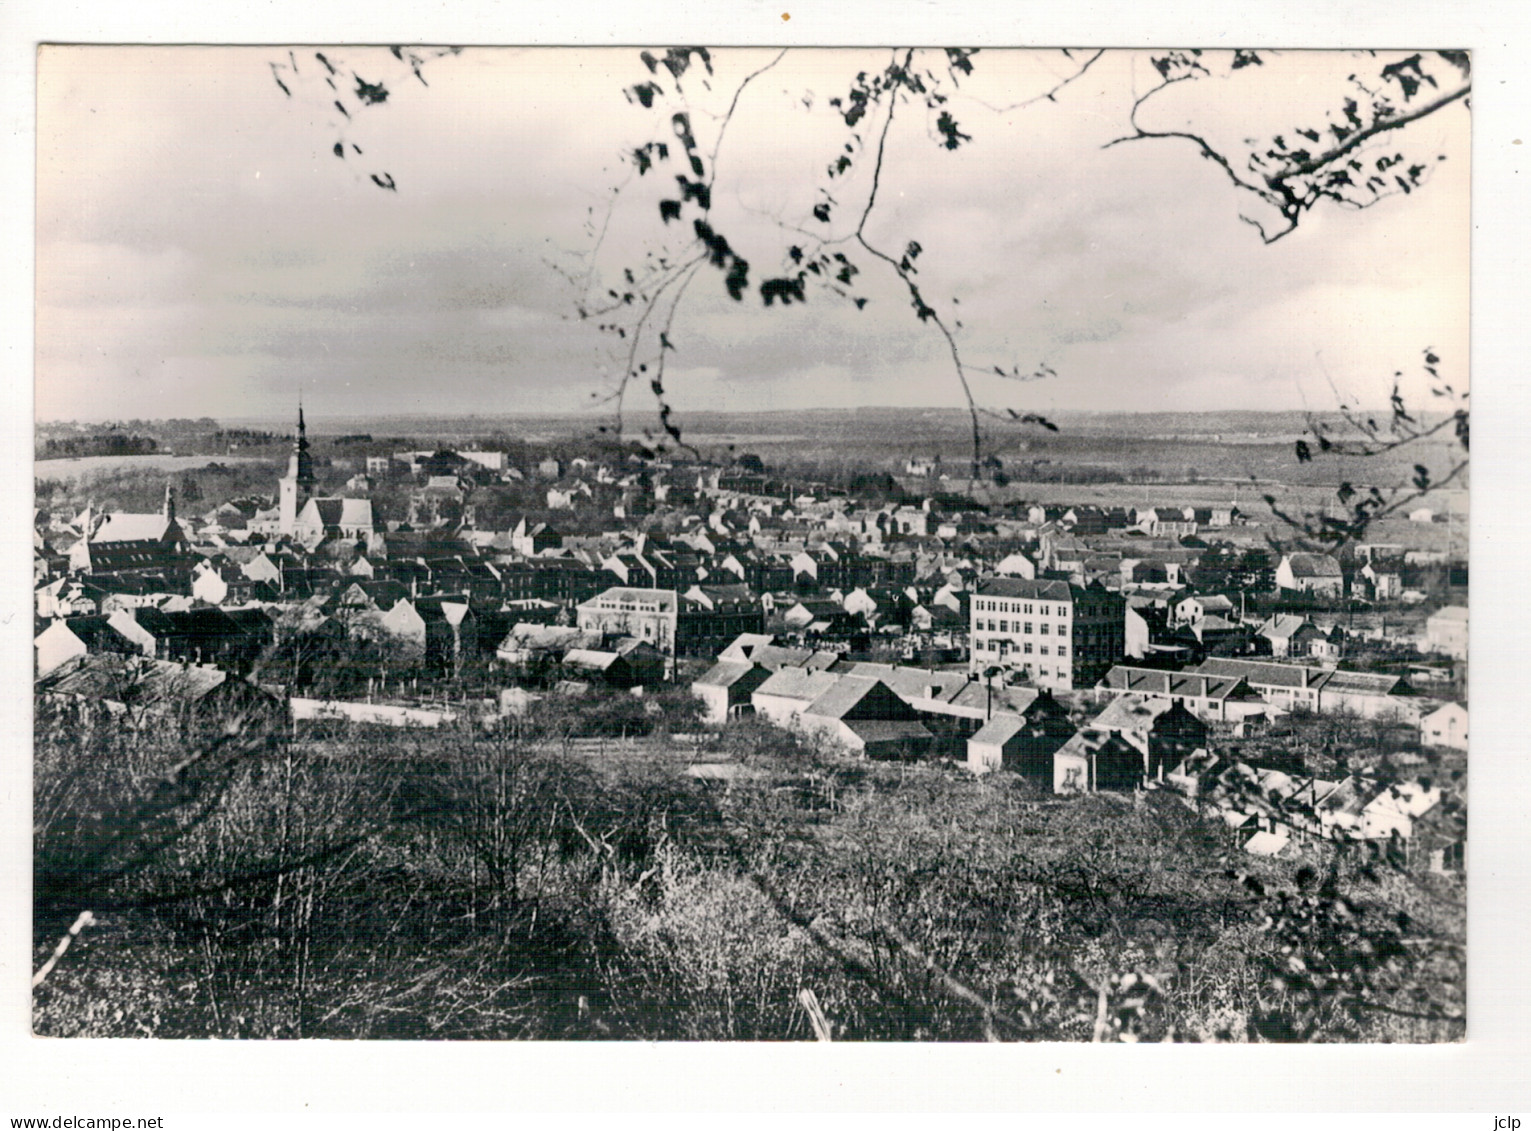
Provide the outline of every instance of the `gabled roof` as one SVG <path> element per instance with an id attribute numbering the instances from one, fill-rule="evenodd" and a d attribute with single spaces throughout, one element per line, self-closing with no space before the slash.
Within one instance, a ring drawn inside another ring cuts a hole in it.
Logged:
<path id="1" fill-rule="evenodd" d="M 1022 716 L 1007 714 L 993 716 L 974 734 L 967 741 L 972 744 L 1001 746 L 1020 733 L 1030 724 Z"/>
<path id="2" fill-rule="evenodd" d="M 107 514 L 90 538 L 91 544 L 136 541 L 161 541 L 174 534 L 180 534 L 179 528 L 173 520 L 160 513 L 139 514 L 116 512 Z"/>
<path id="3" fill-rule="evenodd" d="M 1138 753 L 1134 748 L 1116 733 L 1086 727 L 1078 731 L 1056 751 L 1056 755 L 1070 755 L 1088 757 L 1104 750 Z"/>
<path id="4" fill-rule="evenodd" d="M 1269 639 L 1289 639 L 1306 625 L 1312 627 L 1306 617 L 1296 614 L 1286 614 L 1278 613 L 1259 627 L 1258 634 Z"/>
<path id="5" fill-rule="evenodd" d="M 372 528 L 374 524 L 371 499 L 336 498 L 312 498 L 303 511 L 313 507 L 324 527 L 361 527 Z"/>
<path id="6" fill-rule="evenodd" d="M 1293 577 L 1338 578 L 1343 576 L 1339 562 L 1329 555 L 1309 553 L 1294 553 L 1287 555 L 1286 562 Z"/>
<path id="7" fill-rule="evenodd" d="M 1090 721 L 1090 726 L 1105 730 L 1134 730 L 1151 729 L 1160 716 L 1169 712 L 1174 706 L 1174 700 L 1161 697 L 1140 698 L 1133 695 L 1124 695 L 1113 700 L 1103 711 Z"/>
<path id="8" fill-rule="evenodd" d="M 805 704 L 811 703 L 836 683 L 842 677 L 827 672 L 809 671 L 794 667 L 784 667 L 776 672 L 756 689 L 755 694 L 800 700 Z"/>
<path id="9" fill-rule="evenodd" d="M 731 687 L 737 684 L 752 672 L 764 672 L 749 662 L 733 661 L 720 661 L 693 682 L 693 686 L 722 687 Z"/>
<path id="10" fill-rule="evenodd" d="M 572 649 L 563 656 L 563 663 L 568 666 L 590 670 L 605 671 L 622 658 L 617 652 L 582 649 Z"/>
<path id="11" fill-rule="evenodd" d="M 744 633 L 734 639 L 719 655 L 719 659 L 725 659 L 747 661 L 751 660 L 756 649 L 773 644 L 774 636 L 768 634 Z"/>
<path id="12" fill-rule="evenodd" d="M 91 651 L 119 650 L 125 645 L 135 650 L 137 646 L 129 640 L 111 624 L 107 616 L 97 615 L 88 615 L 56 620 L 38 638 L 49 633 L 61 634 L 66 632 L 72 634 Z"/>
<path id="13" fill-rule="evenodd" d="M 862 676 L 847 675 L 839 677 L 816 698 L 804 712 L 805 715 L 835 719 L 849 719 L 867 702 L 881 700 L 886 702 L 893 713 L 890 717 L 896 718 L 900 715 L 912 716 L 912 710 L 895 692 L 879 679 Z"/>

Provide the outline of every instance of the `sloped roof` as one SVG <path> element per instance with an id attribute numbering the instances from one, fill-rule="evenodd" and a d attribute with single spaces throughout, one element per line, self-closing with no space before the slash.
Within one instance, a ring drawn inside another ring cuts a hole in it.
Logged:
<path id="1" fill-rule="evenodd" d="M 997 715 L 990 719 L 974 734 L 968 740 L 969 744 L 1001 746 L 1017 735 L 1028 725 L 1027 720 L 1019 716 L 1006 713 Z"/>
<path id="2" fill-rule="evenodd" d="M 539 624 L 522 622 L 515 624 L 500 646 L 501 649 L 513 650 L 517 649 L 562 648 L 569 649 L 599 645 L 602 634 L 582 631 L 575 627 Z"/>
<path id="3" fill-rule="evenodd" d="M 1383 673 L 1365 673 L 1336 670 L 1327 674 L 1322 686 L 1325 691 L 1333 693 L 1352 693 L 1386 695 L 1408 694 L 1411 690 L 1401 676 Z"/>
<path id="4" fill-rule="evenodd" d="M 1441 791 L 1435 787 L 1428 788 L 1419 781 L 1393 783 L 1371 800 L 1366 808 L 1390 811 L 1409 817 L 1419 817 L 1431 809 L 1441 800 Z"/>
<path id="5" fill-rule="evenodd" d="M 1090 721 L 1090 726 L 1105 730 L 1137 730 L 1151 728 L 1160 716 L 1173 709 L 1173 700 L 1161 697 L 1140 698 L 1134 695 L 1124 695 L 1115 699 L 1098 715 Z"/>
<path id="6" fill-rule="evenodd" d="M 865 743 L 887 742 L 887 741 L 928 739 L 932 737 L 931 733 L 923 724 L 916 720 L 845 719 L 843 723 Z"/>
<path id="7" fill-rule="evenodd" d="M 981 583 L 976 591 L 978 596 L 1054 600 L 1071 600 L 1082 592 L 1081 588 L 1065 581 L 1051 580 L 1032 580 L 1008 577 L 991 579 Z M 1055 553 L 1062 547 L 1054 545 Z"/>
<path id="8" fill-rule="evenodd" d="M 1089 757 L 1105 749 L 1138 752 L 1116 733 L 1087 727 L 1078 731 L 1058 749 L 1057 754 Z"/>
<path id="9" fill-rule="evenodd" d="M 175 525 L 174 521 L 161 513 L 136 514 L 132 513 L 115 512 L 107 515 L 90 539 L 91 544 L 133 541 L 160 541 L 165 539 Z M 175 532 L 180 533 L 177 526 Z"/>
<path id="10" fill-rule="evenodd" d="M 1294 553 L 1287 556 L 1286 562 L 1293 577 L 1338 578 L 1343 577 L 1340 565 L 1334 558 L 1324 554 L 1304 553 Z"/>
<path id="11" fill-rule="evenodd" d="M 1192 671 L 1198 674 L 1211 675 L 1230 678 L 1243 678 L 1253 686 L 1261 685 L 1299 688 L 1317 686 L 1323 676 L 1328 674 L 1322 669 L 1270 662 L 1250 661 L 1235 659 L 1213 658 L 1206 660 Z"/>
<path id="12" fill-rule="evenodd" d="M 738 636 L 719 654 L 721 658 L 726 657 L 730 659 L 750 660 L 759 648 L 773 644 L 774 636 L 768 634 L 744 633 Z"/>
<path id="13" fill-rule="evenodd" d="M 1290 833 L 1282 827 L 1276 831 L 1257 831 L 1244 844 L 1244 850 L 1250 854 L 1267 857 L 1278 855 L 1290 843 Z"/>
<path id="14" fill-rule="evenodd" d="M 1260 626 L 1258 634 L 1269 639 L 1280 639 L 1293 637 L 1304 625 L 1310 624 L 1306 617 L 1296 614 L 1286 614 L 1278 613 Z"/>
<path id="15" fill-rule="evenodd" d="M 1239 690 L 1244 682 L 1240 676 L 1201 671 L 1177 672 L 1117 665 L 1110 669 L 1100 685 L 1107 689 L 1151 695 L 1222 699 L 1241 696 Z M 1247 685 L 1243 689 L 1243 697 L 1254 697 Z"/>
<path id="16" fill-rule="evenodd" d="M 815 659 L 821 654 L 806 648 L 796 648 L 771 644 L 765 644 L 754 649 L 750 659 L 757 665 L 774 671 L 786 668 L 803 668 L 813 670 L 820 670 L 831 665 L 836 656 L 831 658 L 831 663 L 816 663 Z"/>
<path id="17" fill-rule="evenodd" d="M 879 679 L 907 702 L 919 702 L 926 706 L 937 704 L 949 705 L 969 688 L 976 688 L 982 693 L 982 686 L 974 683 L 966 671 L 935 671 L 923 668 L 864 662 L 839 664 L 835 670 L 851 675 Z M 994 701 L 1000 703 L 1002 692 L 1006 689 L 995 688 Z"/>
<path id="18" fill-rule="evenodd" d="M 901 697 L 878 678 L 848 675 L 838 677 L 833 685 L 828 687 L 809 705 L 804 714 L 822 718 L 845 719 L 870 698 L 885 698 L 891 705 L 896 703 L 895 714 L 911 711 Z M 879 697 L 878 688 L 887 694 Z"/>
<path id="19" fill-rule="evenodd" d="M 720 661 L 705 673 L 693 681 L 693 686 L 722 687 L 732 687 L 754 671 L 764 671 L 745 661 Z"/>
<path id="20" fill-rule="evenodd" d="M 591 670 L 605 671 L 621 658 L 618 653 L 585 649 L 572 649 L 563 656 L 564 665 Z"/>
<path id="21" fill-rule="evenodd" d="M 110 623 L 108 616 L 88 615 L 56 620 L 39 635 L 38 640 L 50 633 L 59 634 L 70 633 L 92 651 L 115 649 L 127 644 L 136 649 L 136 645 L 131 642 Z"/>
<path id="22" fill-rule="evenodd" d="M 37 689 L 44 692 L 77 696 L 81 698 L 143 704 L 200 699 L 231 677 L 217 668 L 106 653 L 93 653 L 75 658 L 37 680 Z"/>
<path id="23" fill-rule="evenodd" d="M 756 689 L 755 694 L 801 700 L 806 704 L 814 702 L 826 691 L 837 683 L 841 677 L 831 673 L 819 671 L 810 671 L 794 667 L 784 667 L 776 672 Z"/>

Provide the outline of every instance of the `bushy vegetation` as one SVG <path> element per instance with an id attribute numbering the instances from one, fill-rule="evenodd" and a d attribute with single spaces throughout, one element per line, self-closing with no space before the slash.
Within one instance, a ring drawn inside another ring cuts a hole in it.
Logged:
<path id="1" fill-rule="evenodd" d="M 233 735 L 193 752 L 173 725 L 140 734 L 61 727 L 40 703 L 36 736 L 35 966 L 40 968 L 82 910 L 96 917 L 35 991 L 35 1031 L 48 1035 L 646 1039 L 1038 1040 L 1452 1039 L 1462 1036 L 1457 890 L 1320 850 L 1304 864 L 1245 859 L 1229 835 L 1163 795 L 1053 798 L 1005 774 L 977 781 L 956 767 L 844 761 L 756 720 L 730 726 L 708 756 L 724 774 L 692 776 L 687 752 L 659 737 L 628 753 L 582 754 L 565 742 L 569 710 L 536 712 L 513 727 L 286 737 Z"/>

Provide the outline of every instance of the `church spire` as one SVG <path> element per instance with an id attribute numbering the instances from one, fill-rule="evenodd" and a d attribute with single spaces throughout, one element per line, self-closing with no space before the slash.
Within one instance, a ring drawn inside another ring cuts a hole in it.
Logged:
<path id="1" fill-rule="evenodd" d="M 289 475 L 306 491 L 311 491 L 316 482 L 312 466 L 312 458 L 309 453 L 309 442 L 306 435 L 306 425 L 300 396 L 298 411 L 298 428 L 292 456 L 289 465 Z"/>

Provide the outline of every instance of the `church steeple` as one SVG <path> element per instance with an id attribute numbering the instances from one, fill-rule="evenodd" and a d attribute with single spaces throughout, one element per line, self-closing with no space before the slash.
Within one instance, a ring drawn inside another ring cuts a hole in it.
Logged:
<path id="1" fill-rule="evenodd" d="M 298 415 L 298 429 L 293 451 L 289 464 L 289 476 L 294 478 L 299 487 L 311 492 L 316 482 L 313 471 L 302 405 L 300 399 Z"/>
<path id="2" fill-rule="evenodd" d="M 300 399 L 297 434 L 289 460 L 287 474 L 279 482 L 279 510 L 280 532 L 290 536 L 294 531 L 296 519 L 311 495 L 316 484 L 306 432 L 306 426 Z"/>

